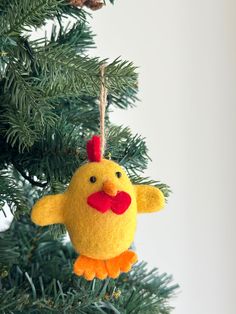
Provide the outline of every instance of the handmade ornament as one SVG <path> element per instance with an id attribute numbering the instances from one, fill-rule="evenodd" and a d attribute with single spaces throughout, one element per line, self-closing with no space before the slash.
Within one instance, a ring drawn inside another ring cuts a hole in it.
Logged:
<path id="1" fill-rule="evenodd" d="M 92 10 L 97 10 L 103 7 L 104 6 L 104 2 L 102 2 L 99 0 L 70 0 L 69 3 L 74 6 L 81 7 L 81 9 L 84 5 L 85 6 L 91 9 Z"/>
<path id="2" fill-rule="evenodd" d="M 127 175 L 123 168 L 113 161 L 109 160 L 103 158 L 104 144 L 104 117 L 106 98 L 106 91 L 104 83 L 104 66 L 101 70 L 102 75 L 100 105 L 100 119 L 101 137 L 95 135 L 87 144 L 88 162 L 80 167 L 73 176 L 67 189 L 63 194 L 51 195 L 46 196 L 36 202 L 32 210 L 31 218 L 33 222 L 41 226 L 60 223 L 65 225 L 67 229 L 71 240 L 76 252 L 80 254 L 74 264 L 74 273 L 79 276 L 84 276 L 87 280 L 91 280 L 95 278 L 104 279 L 108 277 L 117 278 L 121 272 L 128 272 L 137 260 L 137 256 L 135 252 L 129 249 L 134 239 L 136 227 L 137 213 L 148 213 L 157 211 L 164 207 L 165 201 L 164 195 L 158 188 L 146 185 L 133 185 Z"/>

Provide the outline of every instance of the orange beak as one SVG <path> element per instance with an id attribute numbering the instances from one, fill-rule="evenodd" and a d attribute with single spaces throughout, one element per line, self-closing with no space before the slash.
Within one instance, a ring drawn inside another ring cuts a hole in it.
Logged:
<path id="1" fill-rule="evenodd" d="M 110 196 L 116 196 L 118 191 L 116 185 L 112 182 L 108 180 L 104 182 L 103 185 L 103 186 L 102 190 L 107 194 Z"/>

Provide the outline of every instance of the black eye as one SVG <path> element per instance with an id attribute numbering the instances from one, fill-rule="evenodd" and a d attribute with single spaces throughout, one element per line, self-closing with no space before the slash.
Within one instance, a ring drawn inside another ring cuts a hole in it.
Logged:
<path id="1" fill-rule="evenodd" d="M 95 183 L 97 179 L 96 178 L 95 176 L 91 176 L 90 179 L 89 179 L 91 183 Z"/>
<path id="2" fill-rule="evenodd" d="M 121 178 L 122 174 L 121 172 L 116 172 L 116 176 L 119 178 Z"/>

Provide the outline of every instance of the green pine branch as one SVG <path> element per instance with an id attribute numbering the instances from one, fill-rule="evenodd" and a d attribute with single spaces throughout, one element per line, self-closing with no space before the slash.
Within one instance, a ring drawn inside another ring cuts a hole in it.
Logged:
<path id="1" fill-rule="evenodd" d="M 48 228 L 39 228 L 30 223 L 26 216 L 13 223 L 7 235 L 4 232 L 3 237 L 5 241 L 12 239 L 16 248 L 16 254 L 20 254 L 21 258 L 16 265 L 9 264 L 7 271 L 3 272 L 1 280 L 0 301 L 0 312 L 10 313 L 11 311 L 15 312 L 56 313 L 61 313 L 62 309 L 66 313 L 148 313 L 165 314 L 170 313 L 171 309 L 169 302 L 178 289 L 178 285 L 172 284 L 172 277 L 166 274 L 159 274 L 157 270 L 148 271 L 145 263 L 137 264 L 130 273 L 122 274 L 117 280 L 107 279 L 103 281 L 96 279 L 91 282 L 89 282 L 80 277 L 75 276 L 72 272 L 72 265 L 76 256 L 70 244 L 64 244 L 60 241 L 52 239 Z M 3 251 L 0 250 L 0 260 Z"/>
<path id="2" fill-rule="evenodd" d="M 13 169 L 9 167 L 9 169 L 4 169 L 0 170 L 0 188 L 1 186 L 0 193 L 0 211 L 4 211 L 4 206 L 7 204 L 13 214 L 15 214 L 17 211 L 23 213 L 26 211 L 27 207 L 27 203 L 23 192 L 21 186 L 17 184 L 16 179 L 14 176 Z"/>
<path id="3" fill-rule="evenodd" d="M 51 125 L 55 119 L 55 115 L 52 111 L 52 106 L 43 96 L 43 91 L 33 85 L 32 84 L 29 76 L 24 67 L 19 63 L 9 62 L 6 73 L 4 83 L 3 92 L 1 96 L 1 113 L 0 122 L 3 125 L 2 132 L 6 137 L 6 141 L 12 146 L 18 146 L 19 151 L 30 148 L 42 132 L 45 125 Z"/>
<path id="4" fill-rule="evenodd" d="M 61 22 L 59 26 L 59 27 L 54 24 L 52 28 L 51 36 L 49 40 L 48 41 L 45 37 L 44 44 L 47 44 L 46 45 L 50 43 L 56 43 L 61 46 L 62 45 L 67 45 L 74 49 L 75 53 L 84 54 L 88 49 L 95 48 L 94 35 L 91 30 L 86 21 L 78 21 L 71 26 L 71 23 L 67 23 L 65 27 Z M 42 38 L 39 42 L 39 44 L 42 40 Z"/>
<path id="5" fill-rule="evenodd" d="M 11 233 L 8 231 L 4 231 L 6 232 L 0 232 L 0 278 L 6 277 L 8 274 L 9 268 L 13 266 L 12 265 L 17 263 L 18 260 L 20 255 L 19 252 L 19 248 L 17 245 L 17 241 L 13 238 Z"/>
<path id="6" fill-rule="evenodd" d="M 80 134 L 80 128 L 67 123 L 65 119 L 59 119 L 52 127 L 48 127 L 42 135 L 39 140 L 35 142 L 33 146 L 28 150 L 16 155 L 12 154 L 12 163 L 22 169 L 26 169 L 30 176 L 31 177 L 37 177 L 36 181 L 47 182 L 53 181 L 55 180 L 63 182 L 67 182 L 72 175 L 74 170 L 81 164 L 81 160 L 85 159 L 84 145 L 85 141 Z"/>
<path id="7" fill-rule="evenodd" d="M 121 165 L 125 167 L 129 175 L 134 175 L 141 172 L 142 173 L 147 167 L 149 157 L 147 153 L 147 147 L 145 142 L 143 138 L 137 134 L 133 136 L 129 128 L 127 127 L 111 126 L 108 133 L 107 138 L 107 144 L 106 149 L 105 156 L 111 156 L 112 159 L 116 161 Z"/>
<path id="8" fill-rule="evenodd" d="M 39 27 L 44 24 L 46 19 L 51 19 L 55 17 L 60 11 L 60 6 L 63 4 L 64 0 L 23 0 L 25 1 L 18 0 L 9 1 L 2 9 L 2 13 L 0 17 L 0 34 L 3 35 L 14 36 L 14 35 L 23 31 L 29 31 L 33 27 Z"/>
<path id="9" fill-rule="evenodd" d="M 73 54 L 74 50 L 69 46 L 63 45 L 51 44 L 47 46 L 38 48 L 36 64 L 40 70 L 40 77 L 41 75 L 39 86 L 46 91 L 47 95 L 64 92 L 65 96 L 69 93 L 74 93 L 77 95 L 85 95 L 83 94 L 98 96 L 100 91 L 100 66 L 108 61 L 106 60 L 100 60 L 97 58 L 90 58 Z M 123 61 L 118 59 L 107 65 L 105 73 L 106 77 L 106 86 L 109 92 L 109 93 L 120 94 L 125 93 L 129 89 L 133 89 L 137 88 L 137 76 L 136 69 L 131 62 Z"/>
<path id="10" fill-rule="evenodd" d="M 107 101 L 108 106 L 109 108 L 111 104 L 112 105 L 118 108 L 123 109 L 131 108 L 135 106 L 135 102 L 139 100 L 137 96 L 138 89 L 136 88 L 138 87 L 129 87 L 131 88 L 127 88 L 125 92 L 121 93 L 118 91 L 113 92 L 108 94 Z"/>

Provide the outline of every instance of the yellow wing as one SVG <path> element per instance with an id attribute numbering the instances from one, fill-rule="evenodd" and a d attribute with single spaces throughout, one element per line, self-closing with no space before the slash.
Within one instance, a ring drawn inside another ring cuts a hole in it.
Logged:
<path id="1" fill-rule="evenodd" d="M 58 194 L 54 195 L 51 195 L 45 196 L 36 202 L 32 209 L 31 216 L 32 221 L 36 224 L 42 226 L 44 226 L 52 224 L 63 223 L 64 221 L 63 213 L 63 209 L 65 201 L 65 195 L 63 194 Z"/>
<path id="2" fill-rule="evenodd" d="M 162 192 L 157 188 L 152 186 L 144 185 L 135 185 L 137 205 L 137 209 L 138 213 L 149 213 L 158 211 L 164 207 L 165 205 L 165 198 Z"/>

